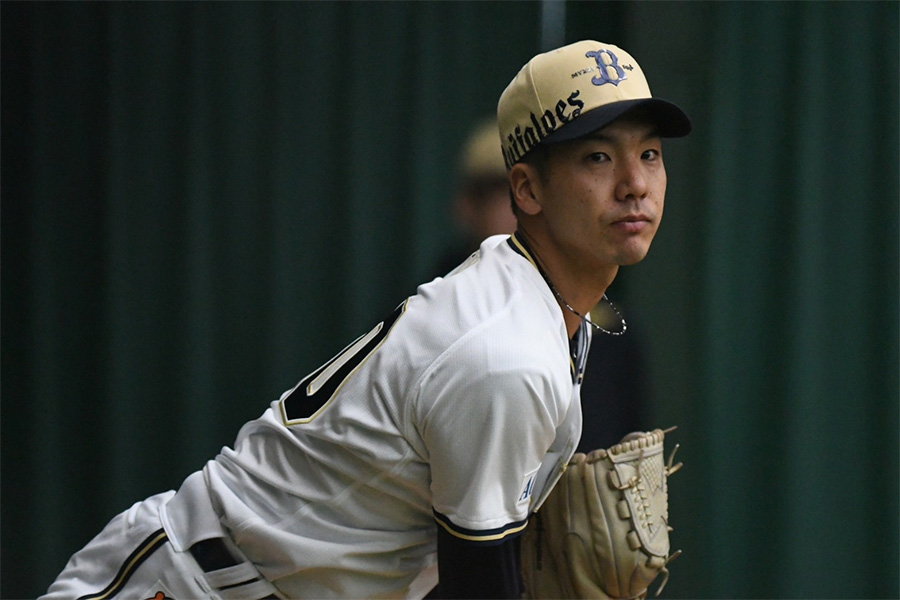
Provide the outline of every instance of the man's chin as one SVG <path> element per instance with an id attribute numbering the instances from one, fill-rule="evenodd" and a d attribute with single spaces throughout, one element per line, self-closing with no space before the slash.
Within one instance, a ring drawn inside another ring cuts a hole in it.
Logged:
<path id="1" fill-rule="evenodd" d="M 629 266 L 637 264 L 644 260 L 649 252 L 649 246 L 645 249 L 641 250 L 636 250 L 632 252 L 623 253 L 620 257 L 619 266 Z"/>

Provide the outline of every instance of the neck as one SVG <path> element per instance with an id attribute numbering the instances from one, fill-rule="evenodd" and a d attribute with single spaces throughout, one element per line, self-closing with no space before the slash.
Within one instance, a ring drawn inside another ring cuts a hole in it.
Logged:
<path id="1" fill-rule="evenodd" d="M 554 293 L 562 311 L 569 337 L 573 336 L 580 326 L 583 319 L 602 299 L 608 287 L 614 279 L 618 270 L 618 265 L 613 265 L 608 268 L 594 270 L 581 268 L 579 264 L 568 261 L 559 253 L 552 252 L 549 247 L 543 245 L 521 227 L 516 233 L 527 244 L 532 256 Z"/>

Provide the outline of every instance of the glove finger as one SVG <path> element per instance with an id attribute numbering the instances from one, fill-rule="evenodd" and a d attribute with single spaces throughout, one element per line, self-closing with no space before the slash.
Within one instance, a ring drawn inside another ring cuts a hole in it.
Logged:
<path id="1" fill-rule="evenodd" d="M 592 537 L 591 544 L 593 549 L 591 566 L 596 575 L 595 579 L 603 584 L 606 593 L 614 597 L 621 597 L 622 591 L 619 579 L 620 574 L 616 571 L 615 540 L 620 523 L 617 515 L 610 512 L 616 509 L 618 490 L 611 490 L 607 477 L 611 464 L 602 452 L 593 453 L 589 458 L 590 462 L 584 471 L 582 481 L 585 505 L 583 509 L 589 520 L 587 527 Z"/>

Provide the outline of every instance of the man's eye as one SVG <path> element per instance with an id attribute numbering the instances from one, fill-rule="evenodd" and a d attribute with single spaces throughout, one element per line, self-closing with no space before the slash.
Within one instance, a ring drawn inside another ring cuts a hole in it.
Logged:
<path id="1" fill-rule="evenodd" d="M 589 159 L 593 162 L 605 162 L 609 160 L 609 156 L 605 153 L 601 152 L 597 152 L 589 154 Z"/>
<path id="2" fill-rule="evenodd" d="M 654 160 L 659 158 L 661 154 L 658 150 L 654 149 L 649 149 L 642 154 L 642 158 L 646 160 Z"/>

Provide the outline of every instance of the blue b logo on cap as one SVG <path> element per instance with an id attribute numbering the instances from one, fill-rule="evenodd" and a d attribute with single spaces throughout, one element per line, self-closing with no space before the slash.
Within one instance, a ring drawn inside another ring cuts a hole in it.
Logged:
<path id="1" fill-rule="evenodd" d="M 585 56 L 594 58 L 597 64 L 599 74 L 591 79 L 593 84 L 599 86 L 609 83 L 617 86 L 622 81 L 628 78 L 625 71 L 619 64 L 618 59 L 614 53 L 606 49 L 600 50 L 587 52 Z M 609 71 L 609 66 L 615 70 L 615 78 L 612 77 Z M 608 58 L 608 63 L 602 59 L 604 55 Z"/>

